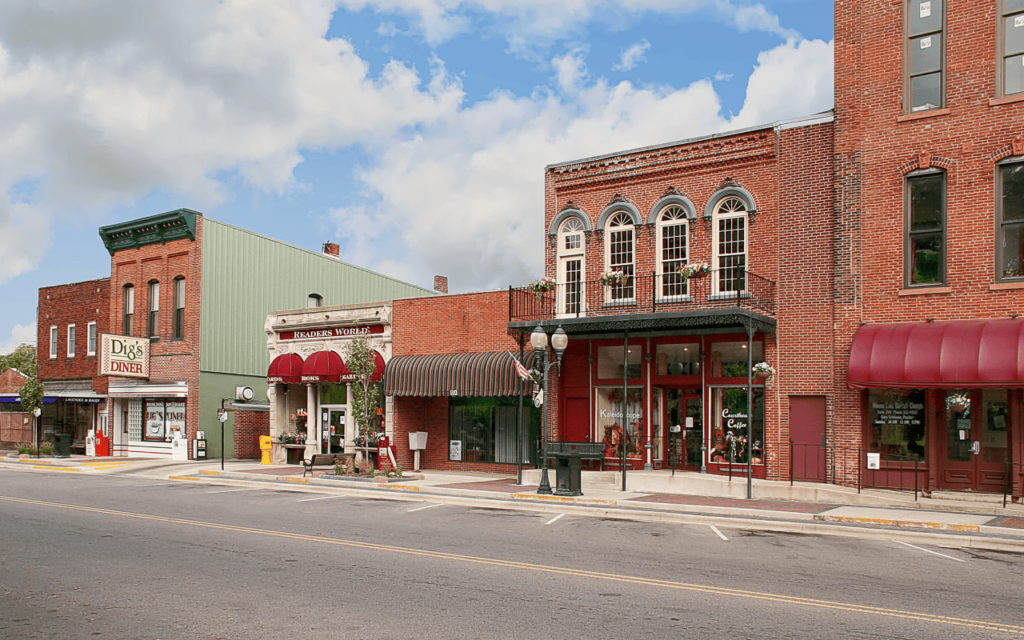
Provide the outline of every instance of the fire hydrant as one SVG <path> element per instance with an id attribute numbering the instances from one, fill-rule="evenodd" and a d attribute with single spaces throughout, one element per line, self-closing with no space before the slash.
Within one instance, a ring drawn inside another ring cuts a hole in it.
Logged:
<path id="1" fill-rule="evenodd" d="M 259 436 L 259 444 L 261 452 L 261 465 L 271 465 L 271 459 L 272 439 L 268 434 L 267 436 Z"/>

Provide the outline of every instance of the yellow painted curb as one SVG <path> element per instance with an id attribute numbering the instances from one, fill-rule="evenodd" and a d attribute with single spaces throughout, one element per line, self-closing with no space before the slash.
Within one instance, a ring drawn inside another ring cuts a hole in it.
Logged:
<path id="1" fill-rule="evenodd" d="M 514 499 L 521 499 L 542 500 L 558 502 L 612 506 L 617 505 L 617 501 L 611 500 L 590 499 L 566 496 L 544 495 L 532 493 L 517 493 L 510 496 Z"/>
<path id="2" fill-rule="evenodd" d="M 979 525 L 955 524 L 896 520 L 881 518 L 815 515 L 814 520 L 860 524 L 867 524 L 905 528 L 919 528 L 976 533 L 980 532 Z"/>
<path id="3" fill-rule="evenodd" d="M 414 485 L 403 486 L 401 485 L 394 485 L 388 484 L 383 486 L 383 488 L 392 490 L 413 491 L 419 491 L 421 487 Z"/>
<path id="4" fill-rule="evenodd" d="M 278 480 L 283 482 L 304 483 L 309 483 L 309 478 L 278 478 Z"/>
<path id="5" fill-rule="evenodd" d="M 173 475 L 168 477 L 168 479 L 175 480 L 183 480 L 196 481 L 201 479 L 199 477 L 191 476 L 175 476 Z"/>
<path id="6" fill-rule="evenodd" d="M 199 474 L 203 475 L 212 476 L 219 476 L 219 471 L 213 470 L 199 470 Z"/>
<path id="7" fill-rule="evenodd" d="M 81 463 L 81 466 L 94 467 L 108 467 L 121 466 L 126 465 L 131 463 L 127 462 L 103 461 L 105 462 L 85 462 Z"/>
<path id="8" fill-rule="evenodd" d="M 29 458 L 24 459 L 15 459 L 16 462 L 35 465 L 36 464 L 48 464 L 46 465 L 52 464 L 52 461 L 46 460 L 37 460 Z"/>
<path id="9" fill-rule="evenodd" d="M 39 465 L 33 465 L 32 469 L 48 470 L 53 471 L 76 472 L 80 472 L 80 469 L 76 468 L 62 467 L 51 467 Z"/>

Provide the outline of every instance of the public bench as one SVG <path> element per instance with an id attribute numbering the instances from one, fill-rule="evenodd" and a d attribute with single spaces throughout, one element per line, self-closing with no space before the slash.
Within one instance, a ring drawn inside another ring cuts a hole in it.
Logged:
<path id="1" fill-rule="evenodd" d="M 303 477 L 308 473 L 312 476 L 313 467 L 318 466 L 334 466 L 342 462 L 343 460 L 354 461 L 354 454 L 346 453 L 337 453 L 333 454 L 314 454 L 312 458 L 307 460 L 303 460 L 302 464 L 304 468 Z"/>

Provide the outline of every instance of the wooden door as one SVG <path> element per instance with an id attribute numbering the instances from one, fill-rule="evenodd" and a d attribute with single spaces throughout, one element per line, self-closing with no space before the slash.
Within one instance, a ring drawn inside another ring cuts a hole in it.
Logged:
<path id="1" fill-rule="evenodd" d="M 790 416 L 789 430 L 793 448 L 791 461 L 793 478 L 797 480 L 820 482 L 826 482 L 826 442 L 825 435 L 826 413 L 826 400 L 824 396 L 789 396 Z"/>
<path id="2" fill-rule="evenodd" d="M 578 398 L 568 397 L 564 399 L 565 405 L 565 413 L 563 441 L 568 442 L 591 442 L 591 435 L 588 398 Z"/>

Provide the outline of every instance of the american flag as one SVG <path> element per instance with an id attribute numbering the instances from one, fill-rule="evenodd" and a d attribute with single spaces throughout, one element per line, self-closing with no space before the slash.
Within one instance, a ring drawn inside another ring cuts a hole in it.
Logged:
<path id="1" fill-rule="evenodd" d="M 511 352 L 508 352 L 514 363 L 517 375 L 524 380 L 530 380 L 532 379 L 528 370 L 515 357 Z"/>

